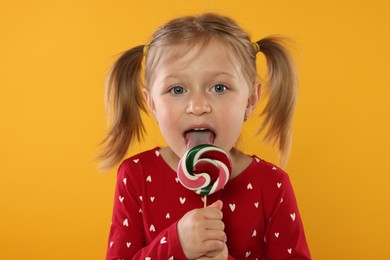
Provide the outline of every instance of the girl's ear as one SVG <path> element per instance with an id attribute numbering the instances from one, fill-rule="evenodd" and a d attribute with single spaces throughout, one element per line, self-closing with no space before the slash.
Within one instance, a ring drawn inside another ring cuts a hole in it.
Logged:
<path id="1" fill-rule="evenodd" d="M 249 116 L 257 106 L 259 102 L 260 98 L 261 88 L 261 84 L 259 83 L 254 83 L 254 85 L 252 87 L 252 91 L 248 99 L 247 103 L 246 112 L 246 116 Z"/>
<path id="2" fill-rule="evenodd" d="M 153 114 L 155 117 L 155 105 L 153 100 L 151 94 L 145 87 L 142 91 L 144 95 L 145 101 L 149 109 Z"/>

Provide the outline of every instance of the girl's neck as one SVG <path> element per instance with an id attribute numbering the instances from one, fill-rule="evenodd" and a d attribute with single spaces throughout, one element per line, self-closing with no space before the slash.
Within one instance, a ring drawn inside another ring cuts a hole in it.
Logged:
<path id="1" fill-rule="evenodd" d="M 253 160 L 253 158 L 247 155 L 235 148 L 232 148 L 232 149 L 229 154 L 232 162 L 232 171 L 230 179 L 232 179 L 236 177 L 248 167 Z M 160 153 L 165 162 L 176 172 L 178 163 L 180 159 L 169 147 L 165 147 L 160 149 Z"/>

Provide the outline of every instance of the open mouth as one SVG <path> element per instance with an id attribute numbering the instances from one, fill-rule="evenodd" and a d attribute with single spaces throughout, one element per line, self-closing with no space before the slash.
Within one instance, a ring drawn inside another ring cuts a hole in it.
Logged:
<path id="1" fill-rule="evenodd" d="M 195 146 L 202 144 L 213 144 L 215 139 L 215 133 L 211 130 L 207 128 L 194 128 L 189 130 L 185 131 L 184 136 L 187 148 L 188 149 L 190 149 Z"/>

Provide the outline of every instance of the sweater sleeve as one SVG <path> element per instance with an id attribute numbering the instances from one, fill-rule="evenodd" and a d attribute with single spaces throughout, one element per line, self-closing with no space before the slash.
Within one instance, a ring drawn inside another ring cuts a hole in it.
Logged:
<path id="1" fill-rule="evenodd" d="M 267 204 L 268 225 L 267 226 L 265 235 L 266 247 L 266 259 L 271 260 L 276 259 L 281 260 L 283 259 L 306 260 L 311 258 L 304 232 L 302 221 L 299 213 L 297 204 L 291 183 L 287 174 L 283 173 L 276 178 L 270 184 L 265 192 L 271 194 L 271 198 Z"/>
<path id="2" fill-rule="evenodd" d="M 126 162 L 119 167 L 114 200 L 114 204 L 107 251 L 106 260 L 131 259 L 147 259 L 151 260 L 156 259 L 186 259 L 182 250 L 178 236 L 177 227 L 177 221 L 158 234 L 150 243 L 146 243 L 143 221 L 142 202 L 142 187 L 137 176 L 137 170 L 131 172 L 126 166 Z"/>

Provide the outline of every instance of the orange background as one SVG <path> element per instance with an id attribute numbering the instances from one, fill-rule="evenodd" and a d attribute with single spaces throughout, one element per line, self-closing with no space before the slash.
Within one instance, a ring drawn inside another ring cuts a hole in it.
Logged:
<path id="1" fill-rule="evenodd" d="M 98 152 L 98 144 L 105 135 L 105 120 L 103 100 L 105 75 L 118 53 L 132 46 L 145 43 L 156 28 L 171 18 L 206 11 L 216 11 L 233 17 L 257 39 L 270 34 L 284 34 L 295 40 L 297 44 L 296 56 L 301 78 L 300 95 L 294 123 L 293 149 L 288 169 L 295 189 L 309 242 L 314 259 L 390 259 L 389 243 L 390 227 L 390 179 L 389 138 L 390 86 L 389 82 L 390 40 L 390 3 L 383 0 L 360 1 L 256 0 L 224 1 L 220 0 L 118 1 L 89 1 L 81 0 L 55 1 L 41 0 L 33 1 L 2 1 L 0 9 L 0 88 L 0 259 L 104 259 L 112 208 L 115 177 L 115 170 L 104 174 L 98 172 L 93 159 Z M 256 120 L 253 116 L 245 125 L 241 146 L 244 150 L 275 162 L 275 151 L 262 144 L 259 138 L 253 138 Z M 152 120 L 148 119 L 149 133 L 145 141 L 131 150 L 131 154 L 163 143 Z"/>

